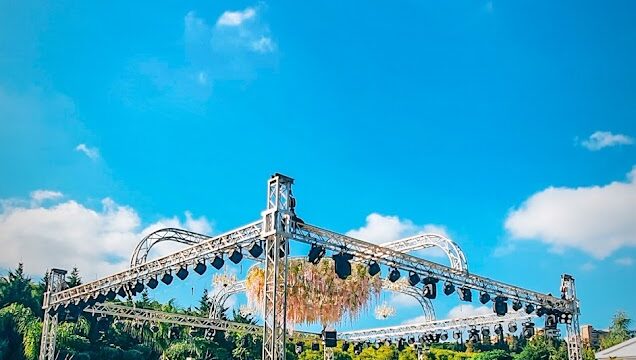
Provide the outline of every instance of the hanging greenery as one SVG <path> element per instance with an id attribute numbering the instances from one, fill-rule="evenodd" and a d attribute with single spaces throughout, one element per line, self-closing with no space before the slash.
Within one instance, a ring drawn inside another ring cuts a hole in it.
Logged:
<path id="1" fill-rule="evenodd" d="M 335 273 L 334 262 L 330 259 L 324 259 L 315 266 L 304 259 L 289 259 L 287 282 L 288 286 L 287 297 L 287 324 L 313 324 L 318 323 L 324 325 L 334 324 L 344 320 L 352 321 L 357 319 L 363 310 L 367 310 L 372 298 L 378 299 L 383 285 L 379 276 L 370 277 L 363 264 L 352 263 L 352 274 L 345 280 L 339 279 Z M 247 273 L 246 286 L 248 300 L 251 306 L 257 309 L 262 309 L 262 304 L 264 285 L 264 270 L 259 267 L 254 267 Z"/>

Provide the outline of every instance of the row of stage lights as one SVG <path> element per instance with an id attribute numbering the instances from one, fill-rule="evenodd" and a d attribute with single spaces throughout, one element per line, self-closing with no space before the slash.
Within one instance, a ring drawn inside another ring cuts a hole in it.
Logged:
<path id="1" fill-rule="evenodd" d="M 529 303 L 524 306 L 520 300 L 514 300 L 511 305 L 513 311 L 518 311 L 522 309 L 528 314 L 535 312 L 538 317 L 546 315 L 552 319 L 556 319 L 556 322 L 570 324 L 572 323 L 572 314 L 567 313 L 541 306 L 535 307 L 533 304 Z M 437 296 L 437 284 L 440 280 L 430 276 L 422 279 L 416 272 L 410 271 L 406 280 L 410 286 L 415 286 L 421 282 L 423 285 L 423 296 L 429 299 L 435 299 Z M 347 279 L 351 274 L 351 265 L 350 261 L 354 256 L 345 252 L 341 252 L 332 255 L 335 265 L 335 271 L 338 277 L 343 280 Z M 493 311 L 499 316 L 504 316 L 508 311 L 508 298 L 501 295 L 496 295 L 493 300 L 490 294 L 484 291 L 479 291 L 479 302 L 484 305 L 491 301 L 493 302 Z M 444 282 L 442 291 L 447 296 L 457 292 L 461 301 L 472 302 L 473 298 L 473 294 L 471 289 L 466 287 L 457 287 L 451 281 Z M 318 264 L 325 255 L 327 250 L 324 247 L 317 244 L 312 244 L 308 256 L 308 261 L 313 264 Z M 377 261 L 371 259 L 367 264 L 367 270 L 370 276 L 375 276 L 381 273 L 381 268 Z M 393 266 L 388 273 L 387 278 L 390 282 L 394 283 L 398 281 L 402 275 L 398 269 Z"/>
<path id="2" fill-rule="evenodd" d="M 114 300 L 117 296 L 124 298 L 140 293 L 147 287 L 154 290 L 159 285 L 159 281 L 169 286 L 173 281 L 175 276 L 181 280 L 185 280 L 190 273 L 187 266 L 181 266 L 173 275 L 171 270 L 166 271 L 160 278 L 156 277 L 152 277 L 145 282 L 141 279 L 136 282 L 122 285 L 117 288 L 112 288 L 105 292 L 101 292 L 96 295 L 70 302 L 64 306 L 59 305 L 48 308 L 49 315 L 64 315 L 66 320 L 75 320 L 84 309 L 96 304 Z M 237 264 L 241 262 L 244 257 L 242 252 L 242 248 L 237 246 L 231 251 L 227 257 L 232 263 Z M 260 240 L 251 244 L 247 251 L 253 258 L 257 258 L 261 256 L 263 252 L 263 247 Z M 222 254 L 216 254 L 209 263 L 215 269 L 219 270 L 226 264 Z M 199 275 L 203 275 L 207 270 L 206 260 L 200 260 L 194 266 L 192 270 Z"/>
<path id="3" fill-rule="evenodd" d="M 442 332 L 428 333 L 421 336 L 417 340 L 414 336 L 407 339 L 401 338 L 395 341 L 397 350 L 401 351 L 405 349 L 408 345 L 416 347 L 420 344 L 425 344 L 429 345 L 435 343 L 444 342 L 449 339 L 449 333 L 443 330 Z M 394 343 L 391 339 L 373 342 L 369 341 L 355 342 L 342 341 L 342 351 L 347 352 L 351 346 L 355 354 L 359 355 L 364 348 L 371 347 L 378 349 L 383 345 L 390 346 Z M 468 330 L 468 341 L 472 343 L 478 343 L 485 339 L 490 338 L 491 334 L 491 329 L 485 325 L 480 331 L 474 327 Z M 531 321 L 522 324 L 522 330 L 521 335 L 527 339 L 533 338 L 535 332 L 534 325 Z M 498 336 L 500 342 L 504 340 L 504 331 L 502 323 L 494 326 L 493 332 Z M 295 344 L 295 351 L 298 355 L 304 351 L 305 342 L 301 341 Z M 453 339 L 460 341 L 463 337 L 463 330 L 456 330 L 452 332 Z M 515 322 L 508 323 L 508 332 L 514 334 L 518 330 Z M 324 347 L 336 347 L 335 336 L 332 341 L 323 340 Z M 319 342 L 315 341 L 310 344 L 310 349 L 314 351 L 319 351 L 320 347 Z"/>

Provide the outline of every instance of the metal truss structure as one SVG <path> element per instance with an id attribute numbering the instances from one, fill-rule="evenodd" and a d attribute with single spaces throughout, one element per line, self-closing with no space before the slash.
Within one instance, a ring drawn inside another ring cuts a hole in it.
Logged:
<path id="1" fill-rule="evenodd" d="M 164 323 L 187 326 L 197 328 L 231 332 L 240 332 L 254 334 L 260 334 L 264 331 L 262 326 L 235 322 L 217 319 L 213 319 L 182 314 L 165 312 L 153 310 L 136 308 L 109 303 L 94 305 L 85 309 L 84 312 L 94 315 L 110 316 L 120 319 L 129 319 L 138 323 Z M 287 335 L 291 337 L 306 339 L 316 339 L 320 334 L 308 332 L 296 331 Z"/>
<path id="2" fill-rule="evenodd" d="M 425 334 L 434 333 L 451 330 L 465 330 L 485 326 L 530 320 L 532 317 L 526 314 L 519 312 L 512 312 L 504 316 L 490 315 L 486 315 L 457 319 L 452 319 L 429 321 L 420 323 L 378 328 L 343 332 L 339 333 L 339 338 L 349 341 L 358 341 L 390 339 L 409 337 L 417 337 Z"/>
<path id="3" fill-rule="evenodd" d="M 293 179 L 276 173 L 268 180 L 267 206 L 262 215 L 262 219 L 221 235 L 202 239 L 188 247 L 166 256 L 135 265 L 124 271 L 69 289 L 49 288 L 43 302 L 43 307 L 49 317 L 68 307 L 86 308 L 103 302 L 122 289 L 130 293 L 151 279 L 207 261 L 215 256 L 264 240 L 265 268 L 264 304 L 262 313 L 264 317 L 263 338 L 263 360 L 285 360 L 286 310 L 286 286 L 287 264 L 290 240 L 319 245 L 336 253 L 344 252 L 352 256 L 353 260 L 363 263 L 371 261 L 403 271 L 415 273 L 424 278 L 433 278 L 459 286 L 481 291 L 510 300 L 523 302 L 534 305 L 548 311 L 558 311 L 570 314 L 574 318 L 573 325 L 567 327 L 568 333 L 567 337 L 570 360 L 581 360 L 580 336 L 577 332 L 579 309 L 572 277 L 564 278 L 562 285 L 562 299 L 473 274 L 468 271 L 438 264 L 391 248 L 370 243 L 305 223 L 295 215 L 295 200 L 292 194 Z M 43 331 L 42 338 L 45 349 L 40 355 L 40 360 L 54 360 L 55 335 L 56 323 L 51 320 Z M 174 236 L 194 236 L 187 232 L 173 231 Z"/>

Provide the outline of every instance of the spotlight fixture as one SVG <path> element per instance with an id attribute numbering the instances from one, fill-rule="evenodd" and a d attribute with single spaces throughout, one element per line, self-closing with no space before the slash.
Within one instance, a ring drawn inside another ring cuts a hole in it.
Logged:
<path id="1" fill-rule="evenodd" d="M 222 257 L 218 255 L 216 255 L 212 261 L 211 264 L 215 269 L 219 270 L 223 267 L 224 263 L 224 261 Z"/>
<path id="2" fill-rule="evenodd" d="M 457 330 L 453 332 L 453 337 L 455 340 L 459 340 L 462 336 L 462 332 L 459 330 Z"/>
<path id="3" fill-rule="evenodd" d="M 542 317 L 544 315 L 548 313 L 547 309 L 543 306 L 538 306 L 536 310 L 536 313 L 538 317 Z"/>
<path id="4" fill-rule="evenodd" d="M 503 316 L 507 313 L 508 309 L 508 305 L 507 302 L 508 298 L 503 296 L 496 296 L 494 301 L 493 308 L 494 312 L 499 316 Z"/>
<path id="5" fill-rule="evenodd" d="M 388 280 L 391 282 L 395 283 L 401 276 L 400 272 L 395 268 L 394 269 L 393 267 L 388 276 Z"/>
<path id="6" fill-rule="evenodd" d="M 173 280 L 173 276 L 168 272 L 167 272 L 162 276 L 161 280 L 164 284 L 169 285 L 171 284 Z"/>
<path id="7" fill-rule="evenodd" d="M 559 317 L 559 321 L 560 323 L 571 324 L 572 322 L 573 317 L 571 313 L 561 313 Z"/>
<path id="8" fill-rule="evenodd" d="M 522 301 L 516 300 L 512 302 L 512 308 L 515 312 L 516 311 L 520 310 L 523 306 L 521 302 Z"/>
<path id="9" fill-rule="evenodd" d="M 374 276 L 378 274 L 381 270 L 380 266 L 377 262 L 372 260 L 372 261 L 369 262 L 368 267 L 368 271 L 369 275 L 373 277 Z"/>
<path id="10" fill-rule="evenodd" d="M 180 334 L 180 330 L 178 327 L 174 326 L 170 328 L 169 333 L 169 338 L 174 339 L 178 338 Z"/>
<path id="11" fill-rule="evenodd" d="M 97 299 L 95 299 L 97 303 L 103 303 L 106 299 L 106 295 L 102 294 L 104 293 L 99 293 L 96 298 Z"/>
<path id="12" fill-rule="evenodd" d="M 468 340 L 473 343 L 477 343 L 480 342 L 480 337 L 479 332 L 477 329 L 473 328 L 469 330 L 469 336 Z"/>
<path id="13" fill-rule="evenodd" d="M 337 333 L 334 329 L 334 331 L 325 331 L 324 334 L 324 346 L 326 347 L 333 348 L 337 346 Z"/>
<path id="14" fill-rule="evenodd" d="M 342 348 L 341 346 L 343 352 L 347 352 L 349 348 L 350 344 L 346 341 L 343 341 L 342 346 Z"/>
<path id="15" fill-rule="evenodd" d="M 481 329 L 482 338 L 483 337 L 485 339 L 490 337 L 490 328 L 485 326 Z"/>
<path id="16" fill-rule="evenodd" d="M 526 304 L 525 308 L 525 312 L 528 314 L 530 314 L 534 312 L 534 310 L 535 310 L 533 305 L 531 304 Z"/>
<path id="17" fill-rule="evenodd" d="M 441 332 L 440 339 L 442 341 L 447 341 L 448 339 L 448 334 L 447 332 L 443 332 L 442 334 Z"/>
<path id="18" fill-rule="evenodd" d="M 471 289 L 463 287 L 462 287 L 460 288 L 459 289 L 458 294 L 461 301 L 470 302 L 472 302 L 472 293 Z"/>
<path id="19" fill-rule="evenodd" d="M 414 337 L 410 337 L 408 340 L 408 343 L 412 345 L 412 344 L 416 343 L 414 342 L 416 341 Z"/>
<path id="20" fill-rule="evenodd" d="M 479 299 L 482 304 L 485 304 L 489 302 L 491 298 L 490 299 L 490 295 L 486 292 L 482 291 L 480 291 Z"/>
<path id="21" fill-rule="evenodd" d="M 359 355 L 361 352 L 363 348 L 363 344 L 359 343 L 355 343 L 353 349 L 354 347 L 354 353 L 355 355 Z"/>
<path id="22" fill-rule="evenodd" d="M 555 312 L 551 312 L 546 315 L 545 322 L 545 329 L 556 329 L 558 321 L 559 315 Z"/>
<path id="23" fill-rule="evenodd" d="M 494 331 L 496 335 L 501 336 L 503 333 L 503 328 L 502 324 L 498 324 L 494 326 Z"/>
<path id="24" fill-rule="evenodd" d="M 238 264 L 243 258 L 243 256 L 239 247 L 236 247 L 231 253 L 229 257 L 228 257 L 234 264 Z"/>
<path id="25" fill-rule="evenodd" d="M 335 266 L 335 271 L 338 277 L 343 280 L 347 279 L 351 274 L 351 265 L 349 261 L 353 258 L 353 255 L 347 253 L 341 252 L 342 253 L 332 255 L 332 259 L 334 260 Z"/>
<path id="26" fill-rule="evenodd" d="M 202 262 L 198 262 L 196 266 L 193 268 L 194 272 L 200 275 L 202 275 L 206 272 L 207 268 L 207 267 L 204 261 L 200 261 Z"/>
<path id="27" fill-rule="evenodd" d="M 126 292 L 124 288 L 124 286 L 122 286 L 118 289 L 117 294 L 117 295 L 123 298 L 126 297 Z"/>
<path id="28" fill-rule="evenodd" d="M 440 281 L 436 278 L 431 277 L 427 277 L 422 280 L 422 281 L 424 285 L 423 292 L 424 297 L 430 299 L 434 299 L 436 298 L 437 290 L 437 282 Z"/>
<path id="29" fill-rule="evenodd" d="M 397 347 L 398 351 L 403 351 L 405 349 L 405 345 L 406 341 L 402 338 L 398 340 Z M 419 283 L 419 280 L 418 281 Z"/>
<path id="30" fill-rule="evenodd" d="M 151 332 L 156 333 L 160 330 L 159 326 L 156 324 L 152 324 L 150 328 Z"/>
<path id="31" fill-rule="evenodd" d="M 177 271 L 176 276 L 181 280 L 185 280 L 189 274 L 189 272 L 186 267 L 179 267 L 181 268 Z"/>
<path id="32" fill-rule="evenodd" d="M 446 296 L 451 295 L 455 290 L 455 286 L 451 283 L 449 282 L 445 282 L 444 285 L 443 291 Z"/>
<path id="33" fill-rule="evenodd" d="M 300 354 L 304 351 L 304 342 L 300 341 L 295 344 L 295 353 L 299 355 Z"/>
<path id="34" fill-rule="evenodd" d="M 508 331 L 511 333 L 515 333 L 517 330 L 517 324 L 514 322 L 510 322 L 508 325 Z"/>
<path id="35" fill-rule="evenodd" d="M 114 300 L 116 296 L 116 292 L 112 289 L 111 289 L 107 292 L 106 297 L 106 299 L 110 301 Z"/>
<path id="36" fill-rule="evenodd" d="M 527 323 L 523 323 L 522 335 L 527 339 L 529 339 L 533 337 L 535 332 L 534 327 L 534 323 L 530 322 L 525 322 Z"/>
<path id="37" fill-rule="evenodd" d="M 141 293 L 144 289 L 144 284 L 140 281 L 138 281 L 134 286 L 134 291 L 138 293 Z"/>
<path id="38" fill-rule="evenodd" d="M 311 350 L 314 351 L 319 351 L 320 347 L 319 348 L 319 343 L 315 341 L 313 342 L 312 342 L 311 346 Z"/>
<path id="39" fill-rule="evenodd" d="M 316 244 L 312 244 L 308 255 L 308 261 L 313 264 L 315 265 L 319 263 L 325 254 L 326 251 L 325 248 Z"/>
<path id="40" fill-rule="evenodd" d="M 147 285 L 150 289 L 154 289 L 158 286 L 158 282 L 156 278 L 150 278 L 152 279 L 148 280 Z"/>
<path id="41" fill-rule="evenodd" d="M 249 247 L 248 251 L 252 257 L 257 258 L 259 258 L 263 252 L 263 248 L 260 242 L 254 242 L 250 248 Z"/>
<path id="42" fill-rule="evenodd" d="M 420 276 L 416 273 L 412 271 L 409 272 L 408 282 L 410 286 L 414 286 L 418 284 L 420 281 Z"/>

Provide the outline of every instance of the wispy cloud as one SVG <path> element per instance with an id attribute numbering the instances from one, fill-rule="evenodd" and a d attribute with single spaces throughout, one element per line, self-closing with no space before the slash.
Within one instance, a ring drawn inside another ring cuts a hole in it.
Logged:
<path id="1" fill-rule="evenodd" d="M 218 19 L 216 23 L 217 26 L 239 26 L 247 20 L 254 18 L 256 14 L 256 9 L 249 7 L 241 11 L 225 11 Z"/>
<path id="2" fill-rule="evenodd" d="M 448 312 L 447 318 L 452 319 L 464 318 L 477 316 L 484 315 L 488 315 L 493 314 L 493 310 L 488 307 L 482 305 L 477 307 L 472 305 L 466 304 L 462 304 L 454 307 Z"/>
<path id="3" fill-rule="evenodd" d="M 597 131 L 592 134 L 585 140 L 581 141 L 581 145 L 587 149 L 591 151 L 596 151 L 600 150 L 604 148 L 617 146 L 622 145 L 630 145 L 634 143 L 634 139 L 632 137 L 622 134 L 614 134 L 608 131 Z"/>
<path id="4" fill-rule="evenodd" d="M 632 266 L 634 263 L 634 259 L 630 257 L 623 257 L 615 260 L 615 263 L 622 266 Z"/>
<path id="5" fill-rule="evenodd" d="M 90 147 L 83 143 L 81 143 L 75 147 L 75 150 L 85 154 L 88 157 L 92 160 L 96 160 L 100 158 L 99 150 L 95 147 Z"/>
<path id="6" fill-rule="evenodd" d="M 636 213 L 636 166 L 627 174 L 627 182 L 616 181 L 606 185 L 572 188 L 562 187 L 558 188 L 550 187 L 531 196 L 518 208 L 510 213 L 505 222 L 505 227 L 513 240 L 537 240 L 549 245 L 557 252 L 566 248 L 577 248 L 599 259 L 603 259 L 623 247 L 636 246 L 636 223 L 633 218 Z"/>
<path id="7" fill-rule="evenodd" d="M 31 199 L 38 203 L 47 200 L 52 200 L 57 199 L 62 197 L 63 195 L 61 192 L 49 190 L 36 190 L 32 192 L 31 191 L 30 197 L 31 195 Z"/>

